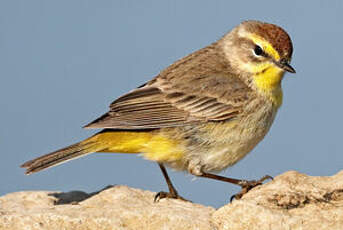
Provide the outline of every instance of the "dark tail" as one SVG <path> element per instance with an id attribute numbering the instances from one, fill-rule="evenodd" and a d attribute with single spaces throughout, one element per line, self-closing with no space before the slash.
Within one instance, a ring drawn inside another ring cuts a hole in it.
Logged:
<path id="1" fill-rule="evenodd" d="M 32 160 L 28 161 L 21 165 L 21 167 L 26 168 L 26 174 L 31 174 L 39 171 L 68 161 L 74 159 L 84 156 L 91 153 L 96 152 L 99 150 L 95 142 L 93 142 L 88 139 L 86 140 L 69 146 L 51 153 L 42 156 Z"/>

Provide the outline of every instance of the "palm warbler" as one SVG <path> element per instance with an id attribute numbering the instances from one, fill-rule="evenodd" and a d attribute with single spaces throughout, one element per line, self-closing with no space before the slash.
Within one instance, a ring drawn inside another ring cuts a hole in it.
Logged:
<path id="1" fill-rule="evenodd" d="M 216 42 L 177 61 L 165 69 L 150 81 L 138 88 L 120 97 L 111 104 L 109 112 L 87 125 L 86 128 L 100 128 L 102 131 L 80 142 L 24 163 L 22 167 L 27 168 L 26 174 L 30 174 L 75 158 L 96 152 L 141 153 L 146 159 L 158 162 L 169 188 L 169 192 L 161 192 L 156 195 L 155 200 L 167 197 L 181 199 L 171 182 L 164 165 L 177 170 L 185 170 L 196 176 L 210 178 L 240 185 L 243 189 L 234 197 L 238 199 L 253 187 L 262 183 L 268 176 L 255 181 L 250 181 L 228 178 L 213 174 L 235 164 L 254 148 L 264 137 L 268 131 L 282 102 L 281 82 L 285 71 L 296 73 L 290 64 L 293 47 L 289 35 L 281 28 L 275 25 L 256 21 L 244 21 Z"/>

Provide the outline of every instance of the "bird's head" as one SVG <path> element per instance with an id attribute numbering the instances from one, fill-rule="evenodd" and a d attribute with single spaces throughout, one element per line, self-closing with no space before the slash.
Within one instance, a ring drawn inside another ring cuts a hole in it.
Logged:
<path id="1" fill-rule="evenodd" d="M 223 37 L 220 41 L 222 45 L 225 55 L 232 66 L 235 69 L 239 72 L 245 72 L 257 75 L 266 71 L 272 71 L 276 73 L 280 72 L 281 74 L 286 71 L 291 73 L 295 73 L 294 69 L 290 64 L 293 48 L 291 40 L 287 32 L 278 26 L 257 21 L 246 21 L 243 22 Z"/>

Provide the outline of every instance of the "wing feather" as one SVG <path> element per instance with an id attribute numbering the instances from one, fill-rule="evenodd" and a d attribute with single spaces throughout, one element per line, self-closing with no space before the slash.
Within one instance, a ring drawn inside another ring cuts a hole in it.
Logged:
<path id="1" fill-rule="evenodd" d="M 255 96 L 249 86 L 238 77 L 232 74 L 227 69 L 228 63 L 223 63 L 224 59 L 216 49 L 216 43 L 190 55 L 176 62 L 164 70 L 155 78 L 151 81 L 132 91 L 127 94 L 120 97 L 110 105 L 110 111 L 86 126 L 86 128 L 109 128 L 126 130 L 139 129 L 154 129 L 158 128 L 182 126 L 189 124 L 211 121 L 223 121 L 235 118 L 240 115 L 248 102 Z"/>
<path id="2" fill-rule="evenodd" d="M 221 121 L 234 118 L 241 110 L 243 104 L 235 105 L 229 102 L 225 103 L 218 98 L 204 95 L 200 95 L 195 92 L 188 96 L 186 92 L 178 91 L 173 91 L 169 92 L 168 90 L 163 91 L 155 86 L 144 86 L 143 88 L 139 88 L 119 98 L 110 105 L 110 111 L 86 126 L 86 128 L 108 128 L 129 130 L 132 129 L 154 129 L 158 128 L 182 126 L 188 124 L 209 121 Z"/>

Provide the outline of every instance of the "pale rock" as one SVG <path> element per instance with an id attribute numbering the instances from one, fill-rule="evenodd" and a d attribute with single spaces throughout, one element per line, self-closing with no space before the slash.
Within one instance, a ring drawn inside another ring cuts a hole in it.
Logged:
<path id="1" fill-rule="evenodd" d="M 89 194 L 79 191 L 64 193 L 40 191 L 30 192 L 16 192 L 0 197 L 0 230 L 15 230 L 19 229 L 34 230 L 48 229 L 52 230 L 59 229 L 73 230 L 142 229 L 197 229 L 258 230 L 302 230 L 313 229 L 338 230 L 343 229 L 343 171 L 332 177 L 312 177 L 292 171 L 276 177 L 270 182 L 255 188 L 248 193 L 240 200 L 235 200 L 217 210 L 213 208 L 179 200 L 163 199 L 156 203 L 153 200 L 155 193 L 131 188 L 124 186 L 110 186 L 98 192 Z"/>
<path id="2" fill-rule="evenodd" d="M 252 230 L 317 230 L 343 230 L 343 171 L 332 177 L 311 177 L 294 171 L 290 171 L 274 178 L 274 180 L 264 185 L 255 188 L 244 196 L 241 200 L 237 200 L 232 203 L 221 208 L 213 214 L 213 221 L 219 229 Z"/>
<path id="3" fill-rule="evenodd" d="M 0 229 L 13 230 L 19 229 L 36 230 L 46 229 L 53 230 L 76 230 L 87 229 L 91 230 L 130 229 L 211 229 L 210 217 L 214 210 L 213 208 L 179 200 L 165 199 L 157 203 L 153 202 L 155 193 L 148 191 L 144 191 L 123 186 L 113 186 L 113 187 L 105 189 L 97 194 L 88 196 L 81 192 L 76 191 L 69 193 L 59 194 L 55 192 L 17 192 L 6 195 L 0 198 Z M 84 198 L 88 198 L 81 202 L 75 202 L 74 199 L 78 200 L 78 194 Z M 72 203 L 70 204 L 62 204 L 66 202 L 63 198 Z M 62 202 L 55 197 L 62 197 Z M 61 202 L 62 205 L 56 205 Z"/>

